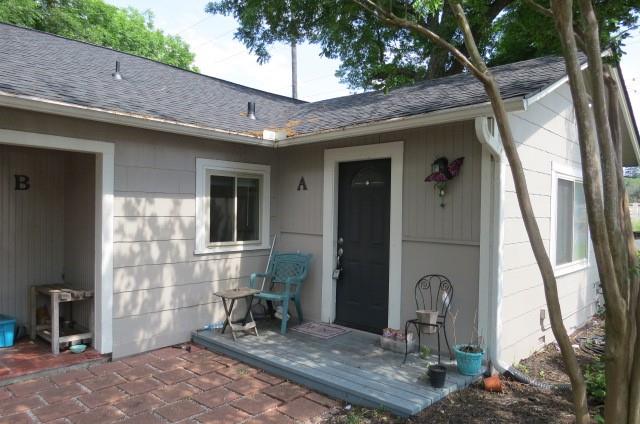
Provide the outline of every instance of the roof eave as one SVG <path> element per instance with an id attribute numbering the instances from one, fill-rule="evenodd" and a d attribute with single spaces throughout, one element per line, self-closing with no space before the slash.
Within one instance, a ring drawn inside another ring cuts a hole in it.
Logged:
<path id="1" fill-rule="evenodd" d="M 427 113 L 360 124 L 295 136 L 278 141 L 270 140 L 250 135 L 156 118 L 76 105 L 39 98 L 16 95 L 0 91 L 0 106 L 8 107 L 69 117 L 166 132 L 208 139 L 268 147 L 282 147 L 321 142 L 345 138 L 395 131 L 445 123 L 468 120 L 481 116 L 489 116 L 493 114 L 490 103 L 488 102 L 454 108 L 439 110 Z M 525 110 L 527 105 L 524 97 L 520 96 L 504 100 L 507 111 L 512 112 Z"/>
<path id="2" fill-rule="evenodd" d="M 422 114 L 390 119 L 382 121 L 365 123 L 290 137 L 280 141 L 276 142 L 276 147 L 284 147 L 328 141 L 350 137 L 354 137 L 421 127 L 426 126 L 474 119 L 480 116 L 491 116 L 493 113 L 490 102 L 481 103 L 454 108 L 439 110 Z M 526 109 L 524 97 L 520 96 L 504 100 L 508 112 L 522 111 Z"/>
<path id="3" fill-rule="evenodd" d="M 273 141 L 246 134 L 173 121 L 147 116 L 89 107 L 35 97 L 17 95 L 0 91 L 0 106 L 8 107 L 69 117 L 140 128 L 223 141 L 268 147 L 274 147 Z"/>

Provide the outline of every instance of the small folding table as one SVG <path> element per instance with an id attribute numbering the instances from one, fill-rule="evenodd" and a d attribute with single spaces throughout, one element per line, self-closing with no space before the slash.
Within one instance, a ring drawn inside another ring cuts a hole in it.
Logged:
<path id="1" fill-rule="evenodd" d="M 230 327 L 233 339 L 236 341 L 236 332 L 243 332 L 254 331 L 256 336 L 258 336 L 258 332 L 256 324 L 251 311 L 251 307 L 254 296 L 260 292 L 260 290 L 244 287 L 241 288 L 230 289 L 217 292 L 214 294 L 222 299 L 226 317 L 222 330 L 223 335 L 228 325 Z M 232 321 L 231 318 L 234 307 L 239 299 L 245 299 L 247 310 L 242 320 Z M 230 304 L 226 302 L 230 300 Z"/>

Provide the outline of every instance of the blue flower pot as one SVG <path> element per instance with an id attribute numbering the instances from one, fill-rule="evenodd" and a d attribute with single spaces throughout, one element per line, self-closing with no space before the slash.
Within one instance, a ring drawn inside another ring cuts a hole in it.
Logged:
<path id="1" fill-rule="evenodd" d="M 484 351 L 477 353 L 471 353 L 462 351 L 461 348 L 465 345 L 455 345 L 454 348 L 457 364 L 457 368 L 461 375 L 474 376 L 478 375 L 482 373 L 482 362 L 484 355 Z"/>

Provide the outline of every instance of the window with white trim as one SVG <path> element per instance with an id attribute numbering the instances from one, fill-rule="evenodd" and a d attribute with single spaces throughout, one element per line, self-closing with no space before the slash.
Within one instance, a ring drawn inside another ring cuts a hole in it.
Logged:
<path id="1" fill-rule="evenodd" d="M 203 159 L 197 159 L 196 206 L 196 253 L 210 253 L 268 248 L 269 224 L 269 188 L 270 166 L 262 165 Z"/>
<path id="2" fill-rule="evenodd" d="M 561 269 L 586 263 L 588 257 L 589 243 L 588 225 L 585 200 L 582 181 L 579 171 L 566 170 L 560 171 L 555 170 L 554 175 L 555 192 L 554 197 L 554 218 L 555 224 L 553 242 L 555 266 Z"/>

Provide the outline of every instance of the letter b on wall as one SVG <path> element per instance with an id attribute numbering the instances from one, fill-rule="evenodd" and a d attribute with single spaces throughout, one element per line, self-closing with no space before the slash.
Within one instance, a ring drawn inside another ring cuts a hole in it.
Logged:
<path id="1" fill-rule="evenodd" d="M 15 176 L 14 174 L 15 180 L 15 189 L 16 191 L 29 190 L 31 186 L 30 181 L 30 177 L 26 175 L 22 175 L 16 174 Z"/>

